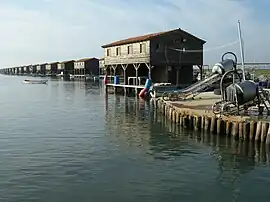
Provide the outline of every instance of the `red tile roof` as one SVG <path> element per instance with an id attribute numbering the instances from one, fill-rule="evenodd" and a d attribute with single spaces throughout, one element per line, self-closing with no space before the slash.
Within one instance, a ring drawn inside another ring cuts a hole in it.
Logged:
<path id="1" fill-rule="evenodd" d="M 94 59 L 97 59 L 93 57 L 91 58 L 85 58 L 74 61 L 76 62 L 83 62 Z"/>
<path id="2" fill-rule="evenodd" d="M 63 61 L 59 63 L 66 64 L 64 63 L 74 62 L 74 60 L 66 60 L 68 61 Z"/>
<path id="3" fill-rule="evenodd" d="M 154 37 L 158 36 L 172 32 L 176 31 L 180 31 L 193 37 L 197 39 L 198 40 L 200 40 L 205 43 L 205 41 L 185 31 L 181 29 L 175 29 L 167 31 L 143 35 L 141 36 L 133 37 L 121 40 L 107 44 L 102 46 L 102 48 L 105 48 L 115 46 L 127 44 L 132 43 L 144 41 L 152 39 Z"/>
<path id="4" fill-rule="evenodd" d="M 51 65 L 54 64 L 58 64 L 60 62 L 52 62 L 47 64 Z"/>

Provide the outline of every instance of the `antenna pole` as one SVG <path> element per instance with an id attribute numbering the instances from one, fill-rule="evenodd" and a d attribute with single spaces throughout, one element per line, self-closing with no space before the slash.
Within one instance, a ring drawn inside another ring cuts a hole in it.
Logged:
<path id="1" fill-rule="evenodd" d="M 240 20 L 238 20 L 238 30 L 240 45 L 240 51 L 242 63 L 242 70 L 243 76 L 243 80 L 245 80 L 245 76 L 244 65 L 244 51 L 242 41 L 243 43 L 241 29 L 240 24 Z"/>

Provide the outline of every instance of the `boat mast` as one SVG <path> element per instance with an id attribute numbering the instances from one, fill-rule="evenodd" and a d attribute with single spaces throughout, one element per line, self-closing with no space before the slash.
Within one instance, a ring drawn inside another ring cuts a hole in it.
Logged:
<path id="1" fill-rule="evenodd" d="M 244 51 L 242 41 L 243 43 L 241 29 L 240 24 L 240 20 L 238 20 L 238 31 L 240 46 L 240 51 L 241 57 L 242 63 L 241 61 L 242 65 L 242 70 L 243 76 L 243 80 L 245 80 L 245 76 L 244 65 Z"/>

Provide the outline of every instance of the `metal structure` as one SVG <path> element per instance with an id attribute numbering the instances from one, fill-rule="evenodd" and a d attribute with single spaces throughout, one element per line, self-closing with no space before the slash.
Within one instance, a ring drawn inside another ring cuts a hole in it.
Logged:
<path id="1" fill-rule="evenodd" d="M 239 115 L 241 111 L 247 111 L 250 107 L 257 106 L 261 116 L 265 108 L 269 116 L 270 110 L 269 92 L 256 84 L 253 80 L 245 80 L 244 73 L 244 69 L 242 69 L 242 79 L 237 67 L 237 58 L 235 54 L 231 52 L 229 52 L 222 55 L 231 54 L 234 56 L 235 60 L 234 59 L 233 69 L 225 72 L 222 77 L 220 81 L 221 101 L 216 102 L 212 107 L 213 113 L 218 114 Z M 230 76 L 231 74 L 233 78 L 232 82 L 229 86 L 225 87 L 224 80 Z M 216 71 L 218 72 L 222 72 L 217 66 Z M 239 81 L 237 83 L 234 77 L 238 77 Z"/>
<path id="2" fill-rule="evenodd" d="M 251 107 L 257 106 L 258 108 L 259 115 L 263 114 L 265 108 L 268 116 L 270 113 L 270 109 L 269 92 L 256 84 L 253 80 L 242 80 L 239 74 L 236 70 L 232 70 L 225 73 L 222 77 L 220 83 L 220 87 L 222 99 L 214 104 L 212 108 L 214 114 L 233 115 L 239 115 L 241 111 L 247 111 Z M 233 82 L 229 86 L 225 88 L 224 83 L 224 79 L 231 74 L 239 77 L 240 82 Z"/>
<path id="3" fill-rule="evenodd" d="M 263 112 L 265 108 L 269 116 L 270 112 L 270 107 L 269 92 L 256 84 L 253 80 L 245 80 L 245 77 L 243 77 L 243 69 L 237 69 L 237 58 L 235 54 L 231 52 L 226 52 L 228 53 L 223 54 L 221 62 L 215 64 L 212 69 L 212 73 L 209 77 L 190 86 L 182 90 L 167 92 L 163 93 L 162 99 L 166 101 L 186 100 L 189 97 L 193 98 L 202 92 L 208 87 L 214 83 L 220 81 L 220 85 L 221 101 L 216 102 L 212 107 L 213 113 L 217 114 L 238 115 L 242 111 L 247 111 L 251 107 L 257 106 L 260 116 Z M 226 55 L 231 55 L 234 57 L 233 59 L 225 58 Z M 225 81 L 230 83 L 225 83 Z"/>
<path id="4" fill-rule="evenodd" d="M 163 93 L 162 98 L 163 100 L 168 101 L 185 100 L 190 97 L 193 98 L 202 92 L 207 88 L 216 82 L 220 81 L 220 85 L 221 101 L 216 102 L 212 107 L 213 113 L 217 114 L 232 115 L 238 115 L 242 111 L 247 111 L 251 107 L 257 106 L 258 108 L 259 114 L 263 114 L 264 109 L 266 109 L 268 115 L 270 115 L 270 107 L 269 92 L 256 84 L 253 80 L 245 80 L 245 77 L 243 75 L 243 69 L 237 69 L 237 58 L 235 54 L 231 52 L 227 52 L 223 54 L 221 62 L 215 64 L 212 69 L 212 73 L 209 77 L 194 84 L 184 89 L 170 92 Z M 232 55 L 234 59 L 224 57 L 228 55 Z M 227 82 L 225 85 L 225 81 Z"/>
<path id="5" fill-rule="evenodd" d="M 203 92 L 212 85 L 217 82 L 221 80 L 223 75 L 227 72 L 232 70 L 237 73 L 236 67 L 237 63 L 237 58 L 235 54 L 231 52 L 226 52 L 228 53 L 223 54 L 221 62 L 215 64 L 212 69 L 212 74 L 208 77 L 193 84 L 187 87 L 187 88 L 169 92 L 164 92 L 162 96 L 162 99 L 166 101 L 170 101 L 185 100 L 190 97 L 193 99 L 196 96 Z M 229 54 L 234 55 L 234 59 L 226 58 L 224 57 Z"/>

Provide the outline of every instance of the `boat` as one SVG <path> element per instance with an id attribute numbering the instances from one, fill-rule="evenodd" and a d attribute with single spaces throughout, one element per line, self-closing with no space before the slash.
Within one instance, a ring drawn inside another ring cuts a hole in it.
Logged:
<path id="1" fill-rule="evenodd" d="M 74 80 L 75 78 L 75 76 L 71 74 L 69 74 L 69 79 Z"/>
<path id="2" fill-rule="evenodd" d="M 85 78 L 85 80 L 92 81 L 99 81 L 99 77 L 94 75 L 86 75 Z"/>
<path id="3" fill-rule="evenodd" d="M 176 90 L 180 90 L 179 89 L 176 85 L 172 85 L 171 83 L 155 83 L 152 87 L 151 85 L 150 91 L 150 95 L 153 99 L 154 98 L 162 97 L 163 93 L 166 92 L 171 92 Z"/>
<path id="4" fill-rule="evenodd" d="M 47 84 L 48 80 L 33 80 L 26 79 L 22 82 L 24 83 L 29 84 Z"/>

